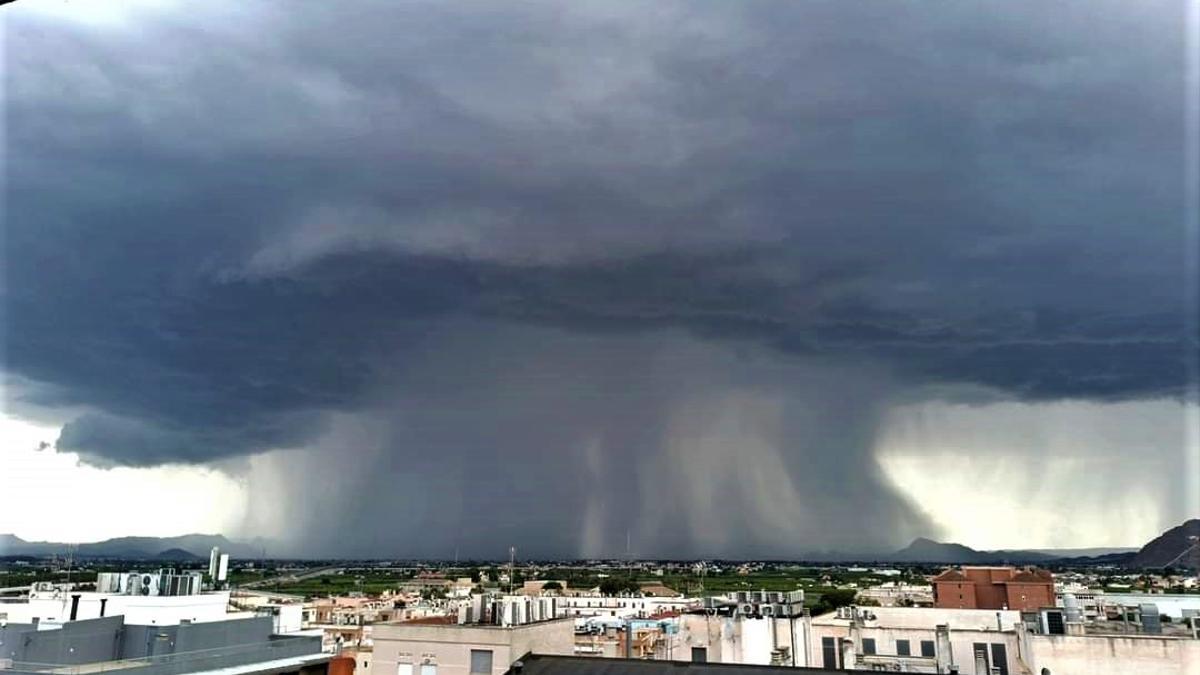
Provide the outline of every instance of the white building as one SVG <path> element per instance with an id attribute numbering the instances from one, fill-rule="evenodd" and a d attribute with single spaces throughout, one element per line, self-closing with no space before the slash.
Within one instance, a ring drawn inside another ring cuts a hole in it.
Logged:
<path id="1" fill-rule="evenodd" d="M 803 617 L 782 618 L 740 615 L 724 615 L 702 611 L 683 614 L 679 619 L 678 630 L 670 648 L 676 660 L 727 664 L 803 666 L 811 664 L 811 655 L 805 650 L 809 642 L 811 627 Z"/>
<path id="2" fill-rule="evenodd" d="M 883 607 L 848 608 L 811 619 L 810 665 L 828 668 L 895 669 L 925 673 L 948 672 L 952 665 L 963 675 L 1007 675 L 1021 672 L 1016 666 L 1019 655 L 1019 632 L 1024 631 L 1019 611 L 959 609 Z"/>
<path id="3" fill-rule="evenodd" d="M 555 598 L 559 617 L 612 617 L 625 619 L 632 618 L 647 618 L 671 612 L 678 612 L 699 606 L 700 600 L 692 598 L 650 597 L 607 597 L 597 596 L 568 596 Z"/>
<path id="4" fill-rule="evenodd" d="M 1093 603 L 1101 613 L 1107 608 L 1135 608 L 1147 604 L 1152 604 L 1156 606 L 1160 614 L 1168 616 L 1174 621 L 1182 618 L 1186 610 L 1200 612 L 1200 595 L 1192 594 L 1159 594 L 1137 593 L 1109 593 L 1099 592 L 1086 599 Z M 1085 596 L 1075 595 L 1086 608 Z"/>
<path id="5" fill-rule="evenodd" d="M 374 643 L 369 675 L 503 675 L 516 660 L 528 653 L 559 655 L 572 655 L 574 651 L 574 621 L 567 619 L 554 619 L 521 625 L 457 624 L 457 618 L 439 617 L 400 623 L 377 624 L 374 628 Z"/>
<path id="6" fill-rule="evenodd" d="M 1200 640 L 1176 636 L 1120 635 L 1030 635 L 1023 636 L 1026 642 L 1023 648 L 1031 673 L 1038 675 L 1193 675 L 1200 672 Z"/>
<path id="7" fill-rule="evenodd" d="M 27 597 L 14 602 L 0 603 L 0 617 L 15 623 L 38 623 L 44 626 L 62 624 L 69 621 L 123 615 L 127 623 L 142 625 L 175 625 L 185 621 L 195 623 L 218 621 L 230 618 L 227 614 L 229 595 L 228 591 L 196 593 L 189 595 L 131 595 L 125 594 L 75 591 L 48 584 L 37 584 Z"/>
<path id="8" fill-rule="evenodd" d="M 932 606 L 934 601 L 932 585 L 907 584 L 892 582 L 886 582 L 859 591 L 856 597 L 859 601 L 872 600 L 882 607 L 905 606 Z"/>

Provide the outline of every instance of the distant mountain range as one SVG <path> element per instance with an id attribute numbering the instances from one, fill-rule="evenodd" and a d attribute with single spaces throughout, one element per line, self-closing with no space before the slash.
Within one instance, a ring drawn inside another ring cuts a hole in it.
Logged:
<path id="1" fill-rule="evenodd" d="M 1138 549 L 1132 548 L 1033 549 L 1025 550 L 979 550 L 955 543 L 943 543 L 920 537 L 908 546 L 885 558 L 889 562 L 953 564 L 1036 564 L 1054 561 L 1068 562 L 1121 564 L 1131 558 Z"/>
<path id="2" fill-rule="evenodd" d="M 1200 519 L 1193 519 L 1167 531 L 1141 548 L 1100 548 L 1001 550 L 977 550 L 961 544 L 940 542 L 920 537 L 906 547 L 893 553 L 872 557 L 879 562 L 945 564 L 1043 564 L 1047 563 L 1104 564 L 1139 568 L 1184 567 L 1200 568 Z M 257 539 L 247 542 L 235 542 L 221 535 L 190 534 L 174 537 L 124 537 L 77 545 L 73 555 L 83 558 L 122 558 L 187 562 L 206 560 L 212 547 L 217 546 L 234 557 L 259 558 L 265 548 L 273 548 L 267 540 Z M 64 556 L 68 553 L 69 544 L 49 542 L 29 542 L 10 534 L 0 534 L 0 556 Z M 835 554 L 823 554 L 808 560 L 830 562 L 865 560 L 863 556 L 842 556 Z"/>
<path id="3" fill-rule="evenodd" d="M 1101 548 L 980 551 L 957 543 L 943 543 L 920 537 L 904 548 L 885 559 L 893 562 L 952 564 L 993 564 L 997 563 L 1028 564 L 1049 563 L 1107 564 L 1137 568 L 1186 567 L 1200 570 L 1200 519 L 1192 519 L 1165 532 L 1141 548 Z"/>
<path id="4" fill-rule="evenodd" d="M 73 555 L 83 558 L 115 558 L 181 561 L 206 560 L 212 547 L 219 546 L 221 550 L 235 557 L 259 557 L 262 551 L 261 542 L 251 543 L 234 542 L 221 535 L 190 534 L 174 537 L 124 537 L 89 543 L 77 544 Z M 53 542 L 29 542 L 10 534 L 0 534 L 0 556 L 65 556 L 70 544 Z"/>

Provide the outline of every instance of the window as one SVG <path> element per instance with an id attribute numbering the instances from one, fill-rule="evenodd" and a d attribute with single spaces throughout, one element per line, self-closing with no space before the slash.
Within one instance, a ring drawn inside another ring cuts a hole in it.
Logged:
<path id="1" fill-rule="evenodd" d="M 1000 675 L 1010 675 L 1007 667 L 1006 646 L 1001 643 L 992 643 L 991 647 L 992 667 L 998 671 Z"/>
<path id="2" fill-rule="evenodd" d="M 973 656 L 976 666 L 975 670 L 978 672 L 990 673 L 990 668 L 988 654 L 988 645 L 984 643 L 973 643 Z"/>
<path id="3" fill-rule="evenodd" d="M 822 637 L 822 643 L 823 667 L 827 669 L 838 669 L 838 651 L 833 637 Z"/>
<path id="4" fill-rule="evenodd" d="M 896 640 L 896 654 L 899 656 L 910 656 L 911 654 L 910 640 Z"/>
<path id="5" fill-rule="evenodd" d="M 862 641 L 862 649 L 863 653 L 868 655 L 872 655 L 876 654 L 876 644 L 875 639 L 871 638 L 864 638 Z"/>
<path id="6" fill-rule="evenodd" d="M 437 664 L 422 664 L 420 668 L 420 675 L 437 675 Z"/>
<path id="7" fill-rule="evenodd" d="M 707 663 L 707 651 L 706 647 L 692 647 L 691 652 L 691 659 L 693 663 Z"/>
<path id="8" fill-rule="evenodd" d="M 470 653 L 470 673 L 477 675 L 479 674 L 488 675 L 492 672 L 493 666 L 493 652 L 490 650 L 478 650 L 472 649 Z"/>
<path id="9" fill-rule="evenodd" d="M 935 642 L 928 640 L 922 640 L 920 643 L 921 657 L 936 657 Z"/>
<path id="10" fill-rule="evenodd" d="M 410 663 L 399 663 L 397 669 L 397 675 L 413 675 L 413 665 Z"/>

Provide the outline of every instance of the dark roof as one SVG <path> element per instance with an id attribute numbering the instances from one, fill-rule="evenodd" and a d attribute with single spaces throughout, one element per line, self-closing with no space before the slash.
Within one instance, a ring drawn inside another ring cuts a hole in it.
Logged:
<path id="1" fill-rule="evenodd" d="M 735 675 L 741 673 L 748 675 L 796 675 L 800 673 L 843 675 L 845 671 L 819 668 L 750 665 L 657 660 L 527 654 L 518 661 L 522 664 L 521 675 Z M 515 665 L 508 670 L 506 675 L 516 675 Z"/>

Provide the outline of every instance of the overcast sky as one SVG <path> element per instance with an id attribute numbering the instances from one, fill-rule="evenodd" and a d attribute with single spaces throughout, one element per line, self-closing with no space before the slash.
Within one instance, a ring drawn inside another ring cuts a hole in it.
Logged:
<path id="1" fill-rule="evenodd" d="M 983 547 L 1136 545 L 1200 510 L 1200 456 L 1195 395 L 1196 238 L 1187 218 L 1187 20 L 1184 0 L 1028 2 L 660 1 L 213 2 L 26 0 L 4 7 L 3 407 L 0 485 L 6 503 L 39 504 L 37 509 L 0 508 L 0 530 L 37 540 L 211 531 L 273 538 L 289 553 L 425 556 L 585 555 L 742 556 L 888 550 L 922 535 Z"/>

